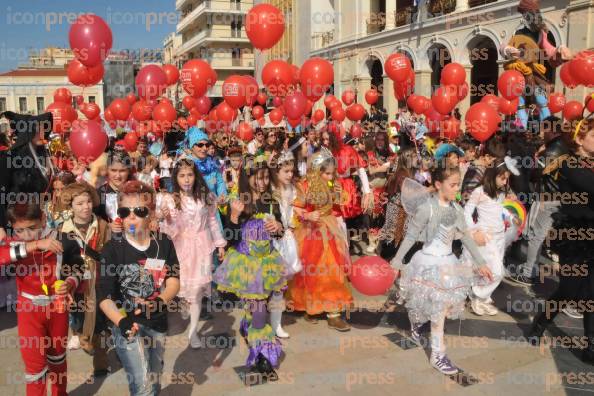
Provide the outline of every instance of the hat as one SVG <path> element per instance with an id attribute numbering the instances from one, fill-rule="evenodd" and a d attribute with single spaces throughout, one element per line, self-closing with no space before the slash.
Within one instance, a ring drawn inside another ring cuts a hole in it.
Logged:
<path id="1" fill-rule="evenodd" d="M 439 146 L 435 151 L 434 155 L 435 159 L 439 161 L 443 159 L 449 155 L 451 153 L 455 153 L 459 156 L 463 156 L 464 155 L 464 151 L 452 144 L 447 144 L 447 143 Z"/>
<path id="2" fill-rule="evenodd" d="M 540 10 L 540 0 L 520 0 L 518 7 L 518 12 L 522 13 L 527 12 L 536 12 Z"/>
<path id="3" fill-rule="evenodd" d="M 194 126 L 189 129 L 187 133 L 188 144 L 189 148 L 191 148 L 196 144 L 201 141 L 210 141 L 210 140 L 207 134 L 201 129 Z"/>

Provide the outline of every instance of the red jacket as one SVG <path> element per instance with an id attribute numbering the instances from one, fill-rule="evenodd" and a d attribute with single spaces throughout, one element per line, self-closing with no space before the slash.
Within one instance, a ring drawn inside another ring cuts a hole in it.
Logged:
<path id="1" fill-rule="evenodd" d="M 19 295 L 23 292 L 33 295 L 41 295 L 45 293 L 42 287 L 43 282 L 47 285 L 48 296 L 55 294 L 52 286 L 57 279 L 66 280 L 72 283 L 73 288 L 76 288 L 82 279 L 84 261 L 80 256 L 80 250 L 78 244 L 66 238 L 64 233 L 59 235 L 64 251 L 60 256 L 50 252 L 36 251 L 32 253 L 26 254 L 24 242 L 13 238 L 6 238 L 0 241 L 0 266 L 5 274 L 15 276 Z"/>

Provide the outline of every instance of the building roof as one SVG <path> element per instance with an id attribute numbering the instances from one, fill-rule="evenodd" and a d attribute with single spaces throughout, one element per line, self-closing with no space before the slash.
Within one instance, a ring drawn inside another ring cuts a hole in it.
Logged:
<path id="1" fill-rule="evenodd" d="M 67 76 L 67 72 L 65 68 L 33 68 L 35 69 L 27 68 L 18 69 L 12 70 L 4 73 L 0 73 L 0 76 L 13 77 L 52 77 L 50 76 L 59 77 L 63 77 Z"/>

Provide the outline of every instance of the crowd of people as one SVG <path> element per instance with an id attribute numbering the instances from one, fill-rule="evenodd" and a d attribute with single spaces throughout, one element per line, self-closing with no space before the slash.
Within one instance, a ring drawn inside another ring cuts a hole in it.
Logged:
<path id="1" fill-rule="evenodd" d="M 126 372 L 131 395 L 158 394 L 170 311 L 179 310 L 187 323 L 188 348 L 206 348 L 198 333 L 200 320 L 218 320 L 209 309 L 223 299 L 236 298 L 244 309 L 239 331 L 250 349 L 245 364 L 274 382 L 283 353 L 282 339 L 290 337 L 281 322 L 284 309 L 303 313 L 303 320 L 313 324 L 324 318 L 329 328 L 343 333 L 351 329 L 345 314 L 355 302 L 348 278 L 353 256 L 376 255 L 388 260 L 397 274 L 396 289 L 410 316 L 410 338 L 420 344 L 425 323 L 430 323 L 430 364 L 444 375 L 459 372 L 446 353 L 443 332 L 446 318 L 459 318 L 466 309 L 477 315 L 497 315 L 502 304 L 492 295 L 504 278 L 528 288 L 538 282 L 542 254 L 564 265 L 585 269 L 580 277 L 561 272 L 558 289 L 549 296 L 557 310 L 537 313 L 528 336 L 536 344 L 560 309 L 575 317 L 583 317 L 584 334 L 589 340 L 582 359 L 594 365 L 594 315 L 589 304 L 594 296 L 591 246 L 594 222 L 594 117 L 569 123 L 552 116 L 542 121 L 536 132 L 510 128 L 505 122 L 496 134 L 482 143 L 465 134 L 453 142 L 429 134 L 423 122 L 403 108 L 390 123 L 379 108 L 365 122 L 362 137 L 345 136 L 330 122 L 295 130 L 289 127 L 257 128 L 251 141 L 245 143 L 224 132 L 209 134 L 199 127 L 167 132 L 164 139 L 141 138 L 135 151 L 128 152 L 113 139 L 105 153 L 91 164 L 62 160 L 60 172 L 50 170 L 56 167 L 56 153 L 48 152 L 42 120 L 5 113 L 11 127 L 2 137 L 2 161 L 12 162 L 25 146 L 35 159 L 48 157 L 24 173 L 3 172 L 2 193 L 22 192 L 27 200 L 2 199 L 1 287 L 7 304 L 15 304 L 28 395 L 42 395 L 50 382 L 54 396 L 66 394 L 66 350 L 81 348 L 93 356 L 94 376 L 109 374 L 106 345 L 109 336 Z M 529 213 L 526 221 L 504 207 L 505 199 L 523 204 Z M 521 265 L 511 265 L 509 258 L 526 246 L 527 254 Z M 27 120 L 28 133 L 20 131 L 16 121 Z M 40 347 L 34 340 L 45 337 L 53 341 Z M 542 243 L 553 234 L 551 249 Z"/>

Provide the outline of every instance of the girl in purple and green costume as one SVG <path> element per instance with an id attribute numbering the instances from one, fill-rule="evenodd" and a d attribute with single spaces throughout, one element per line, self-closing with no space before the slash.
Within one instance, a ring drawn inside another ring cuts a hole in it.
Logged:
<path id="1" fill-rule="evenodd" d="M 230 197 L 230 203 L 224 220 L 225 226 L 225 237 L 232 247 L 228 251 L 223 262 L 215 272 L 214 278 L 219 290 L 232 293 L 244 300 L 246 313 L 240 324 L 240 333 L 246 338 L 249 348 L 249 355 L 245 365 L 265 375 L 270 382 L 279 378 L 273 368 L 278 367 L 282 351 L 281 345 L 269 323 L 268 303 L 272 293 L 284 290 L 287 284 L 285 263 L 278 252 L 273 248 L 272 239 L 282 237 L 284 231 L 281 221 L 281 215 L 278 202 L 274 198 L 271 190 L 269 170 L 264 157 L 247 157 L 246 166 L 240 173 L 238 195 Z"/>

